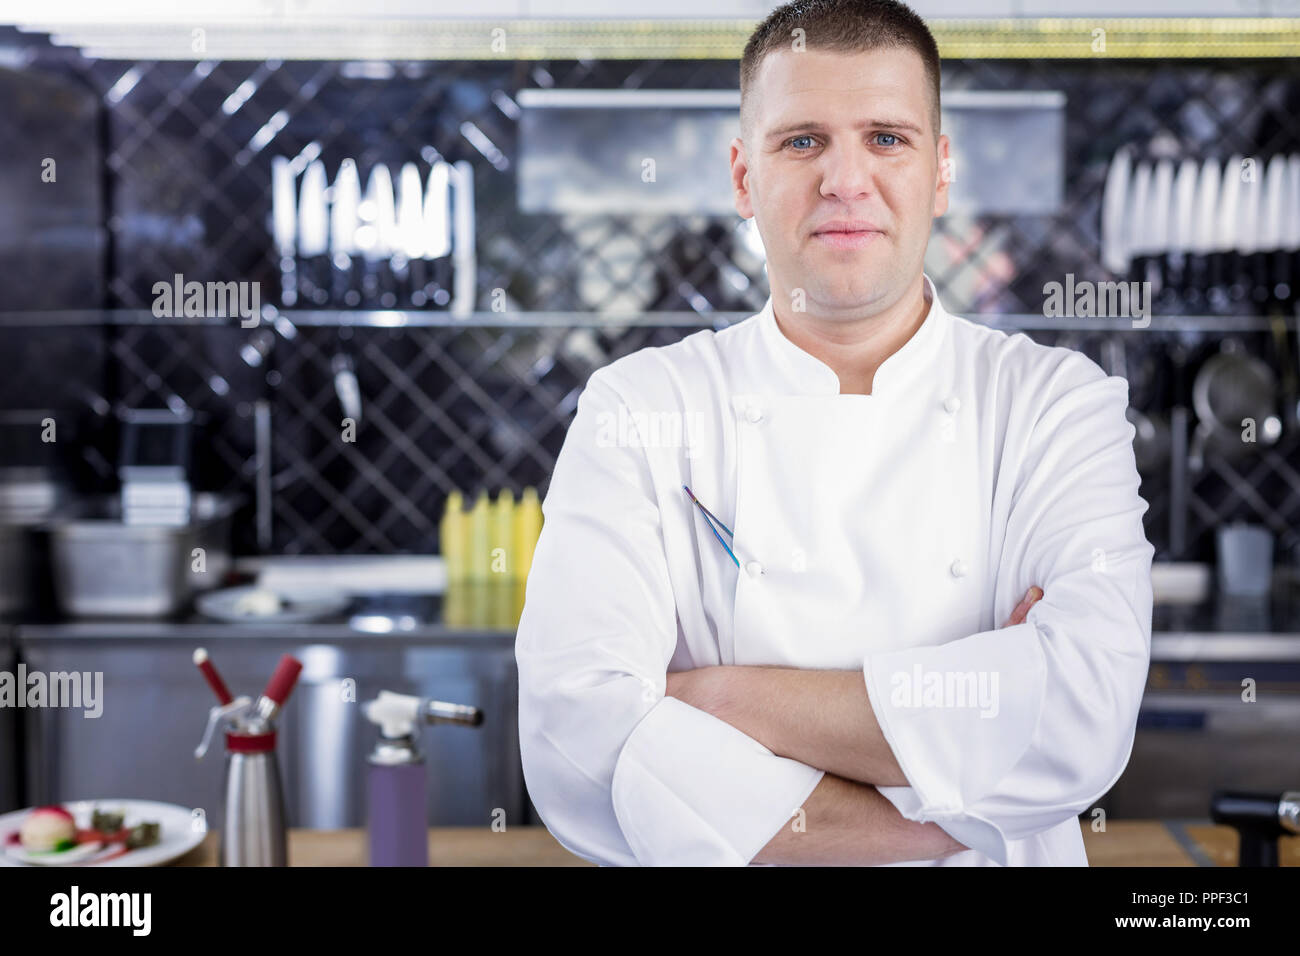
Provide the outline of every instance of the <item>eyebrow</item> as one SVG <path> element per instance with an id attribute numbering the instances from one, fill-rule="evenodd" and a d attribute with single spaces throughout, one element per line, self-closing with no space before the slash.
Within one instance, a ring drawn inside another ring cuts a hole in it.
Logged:
<path id="1" fill-rule="evenodd" d="M 902 130 L 912 132 L 919 136 L 925 134 L 921 128 L 910 122 L 898 120 L 867 120 L 857 123 L 855 129 L 864 129 L 869 128 L 889 130 Z M 825 124 L 814 121 L 791 123 L 770 131 L 766 135 L 767 140 L 795 132 L 825 132 L 830 129 Z"/>

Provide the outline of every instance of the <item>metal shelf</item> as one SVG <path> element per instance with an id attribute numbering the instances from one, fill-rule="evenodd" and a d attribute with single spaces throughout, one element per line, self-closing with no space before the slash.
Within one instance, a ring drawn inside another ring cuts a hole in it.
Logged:
<path id="1" fill-rule="evenodd" d="M 748 318 L 752 313 L 732 312 L 697 313 L 686 311 L 615 313 L 535 311 L 508 312 L 475 312 L 462 316 L 438 310 L 288 310 L 264 312 L 264 322 L 281 316 L 293 325 L 307 327 L 453 327 L 524 328 L 543 327 L 604 328 L 651 327 L 724 328 Z M 1132 318 L 1047 317 L 1030 314 L 971 314 L 963 316 L 974 322 L 1006 331 L 1026 330 L 1092 332 L 1128 331 L 1142 333 L 1164 333 L 1182 331 L 1237 333 L 1270 330 L 1269 316 L 1153 315 L 1147 328 L 1134 328 Z M 0 327 L 99 326 L 103 325 L 186 326 L 240 326 L 240 318 L 208 316 L 158 318 L 149 309 L 123 310 L 90 310 L 0 312 Z M 1296 314 L 1285 314 L 1281 317 L 1289 328 L 1297 324 Z"/>
<path id="2" fill-rule="evenodd" d="M 420 327 L 599 327 L 653 326 L 723 327 L 748 317 L 749 313 L 721 312 L 704 315 L 692 312 L 663 312 L 620 314 L 569 312 L 476 312 L 462 315 L 436 310 L 263 310 L 263 323 L 282 317 L 297 326 L 337 327 L 348 326 L 387 328 Z M 148 309 L 129 310 L 74 310 L 31 312 L 0 312 L 0 327 L 98 326 L 103 325 L 184 327 L 193 325 L 239 327 L 242 321 L 236 316 L 185 316 L 158 318 Z"/>
<path id="3" fill-rule="evenodd" d="M 1050 330 L 1094 332 L 1127 331 L 1142 333 L 1165 333 L 1181 331 L 1232 332 L 1270 331 L 1272 318 L 1265 315 L 1151 315 L 1150 324 L 1143 328 L 1134 327 L 1133 318 L 1047 317 L 1030 314 L 988 314 L 966 316 L 973 321 L 1005 330 Z M 1287 326 L 1296 326 L 1297 315 L 1284 313 L 1280 316 Z"/>

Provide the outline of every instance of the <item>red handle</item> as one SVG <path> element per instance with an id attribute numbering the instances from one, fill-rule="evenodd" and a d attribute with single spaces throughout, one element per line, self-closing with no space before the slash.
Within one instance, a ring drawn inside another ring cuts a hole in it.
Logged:
<path id="1" fill-rule="evenodd" d="M 278 706 L 282 706 L 292 691 L 303 665 L 291 655 L 286 654 L 282 657 L 264 691 L 262 695 L 275 702 Z"/>
<path id="2" fill-rule="evenodd" d="M 230 703 L 233 698 L 226 685 L 210 660 L 205 649 L 199 648 L 194 653 L 193 659 L 199 669 L 223 706 Z"/>

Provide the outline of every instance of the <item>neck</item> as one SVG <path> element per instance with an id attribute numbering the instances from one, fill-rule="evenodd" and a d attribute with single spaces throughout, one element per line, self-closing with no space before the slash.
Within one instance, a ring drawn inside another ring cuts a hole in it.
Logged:
<path id="1" fill-rule="evenodd" d="M 840 394 L 871 394 L 875 373 L 883 362 L 901 348 L 923 324 L 931 305 L 923 276 L 903 297 L 883 311 L 851 320 L 832 319 L 809 312 L 787 314 L 776 308 L 777 298 L 773 297 L 773 309 L 778 328 L 792 343 L 830 367 L 840 379 Z"/>

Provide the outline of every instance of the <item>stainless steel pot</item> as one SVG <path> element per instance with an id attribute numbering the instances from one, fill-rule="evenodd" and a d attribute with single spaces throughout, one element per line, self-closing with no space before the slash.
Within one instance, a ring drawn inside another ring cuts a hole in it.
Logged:
<path id="1" fill-rule="evenodd" d="M 120 502 L 111 497 L 84 501 L 75 515 L 52 521 L 49 525 L 55 594 L 62 611 L 73 616 L 132 617 L 156 617 L 174 614 L 186 604 L 194 591 L 217 586 L 230 566 L 229 542 L 231 517 L 239 504 L 240 498 L 201 493 L 195 496 L 192 522 L 183 525 L 127 524 L 120 519 Z M 203 548 L 202 562 L 196 561 L 195 548 Z"/>

